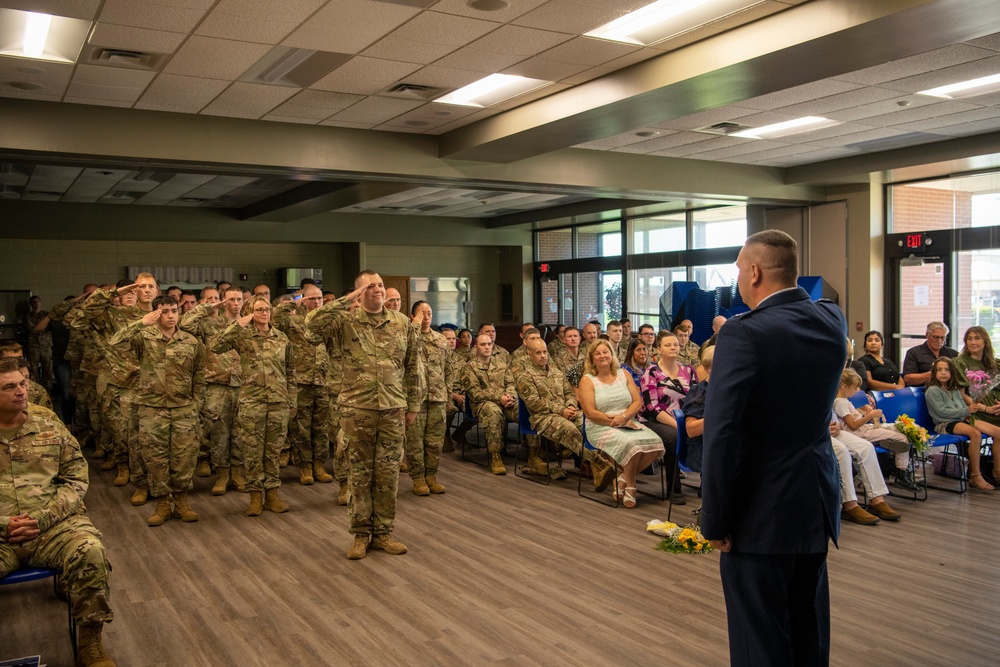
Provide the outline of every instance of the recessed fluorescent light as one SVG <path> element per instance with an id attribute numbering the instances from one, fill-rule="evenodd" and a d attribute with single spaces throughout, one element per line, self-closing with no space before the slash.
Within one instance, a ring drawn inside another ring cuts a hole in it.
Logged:
<path id="1" fill-rule="evenodd" d="M 1000 74 L 988 76 L 917 92 L 918 94 L 948 99 L 952 99 L 976 96 L 1000 90 Z"/>
<path id="2" fill-rule="evenodd" d="M 775 138 L 814 130 L 839 124 L 841 122 L 820 117 L 811 117 L 811 116 L 746 130 L 727 135 L 732 137 L 762 139 L 767 138 Z"/>
<path id="3" fill-rule="evenodd" d="M 35 12 L 28 12 L 10 9 L 0 9 L 0 55 L 67 63 L 75 63 L 93 24 L 89 21 Z"/>
<path id="4" fill-rule="evenodd" d="M 549 81 L 504 74 L 492 74 L 482 79 L 434 100 L 437 103 L 477 107 L 487 107 L 549 84 Z"/>
<path id="5" fill-rule="evenodd" d="M 48 34 L 51 21 L 51 15 L 33 12 L 29 12 L 27 18 L 23 35 L 23 42 L 22 49 L 25 55 L 34 58 L 39 58 L 43 53 Z"/>
<path id="6" fill-rule="evenodd" d="M 713 21 L 750 6 L 760 4 L 761 0 L 658 0 L 585 34 L 590 37 L 640 45 L 648 45 Z"/>

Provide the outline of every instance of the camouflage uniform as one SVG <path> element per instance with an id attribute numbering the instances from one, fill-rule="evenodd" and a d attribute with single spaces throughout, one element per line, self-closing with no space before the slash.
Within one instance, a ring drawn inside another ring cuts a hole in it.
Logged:
<path id="1" fill-rule="evenodd" d="M 80 392 L 77 398 L 77 415 L 82 409 L 86 414 L 81 423 L 87 424 L 87 430 L 81 429 L 77 432 L 87 434 L 96 446 L 100 441 L 102 420 L 101 407 L 101 396 L 104 389 L 104 384 L 98 390 L 98 379 L 103 363 L 103 358 L 96 331 L 90 326 L 84 311 L 84 304 L 80 303 L 68 312 L 63 321 L 68 328 L 78 332 L 81 351 L 79 367 L 80 383 Z"/>
<path id="2" fill-rule="evenodd" d="M 550 354 L 549 361 L 550 365 L 553 365 L 564 373 L 570 368 L 578 363 L 582 363 L 586 355 L 586 348 L 582 342 L 578 349 L 578 354 L 574 356 L 568 347 L 564 344 L 558 347 L 554 355 Z"/>
<path id="3" fill-rule="evenodd" d="M 114 619 L 108 602 L 110 568 L 100 534 L 86 516 L 83 502 L 88 486 L 88 467 L 76 441 L 54 413 L 44 408 L 29 405 L 26 420 L 12 437 L 0 434 L 0 578 L 21 567 L 42 567 L 62 570 L 72 605 L 72 614 L 78 623 L 107 623 Z M 6 533 L 11 517 L 23 513 L 38 521 L 39 536 L 33 540 L 13 545 L 8 543 Z"/>
<path id="4" fill-rule="evenodd" d="M 579 408 L 575 393 L 561 371 L 550 365 L 543 369 L 532 364 L 517 377 L 517 390 L 529 412 L 531 426 L 540 435 L 572 451 L 579 456 L 582 452 L 582 411 L 578 410 L 575 418 L 571 421 L 562 416 L 562 411 L 569 407 Z"/>
<path id="5" fill-rule="evenodd" d="M 405 412 L 419 412 L 421 370 L 416 334 L 408 318 L 399 313 L 383 308 L 380 313 L 370 314 L 361 309 L 350 311 L 351 302 L 342 296 L 312 312 L 308 327 L 316 334 L 333 339 L 342 352 L 343 383 L 338 398 L 341 409 L 341 427 L 350 462 L 349 482 L 352 495 L 349 504 L 350 532 L 356 535 L 389 534 L 393 531 L 400 462 L 403 449 Z"/>
<path id="6" fill-rule="evenodd" d="M 197 458 L 200 430 L 198 416 L 205 398 L 204 347 L 196 338 L 178 329 L 170 339 L 163 335 L 155 324 L 148 326 L 138 319 L 116 333 L 110 340 L 111 344 L 131 348 L 138 358 L 139 370 L 135 385 L 135 399 L 139 421 L 138 441 L 147 469 L 150 496 L 160 499 L 170 493 L 185 493 L 190 489 Z"/>
<path id="7" fill-rule="evenodd" d="M 469 348 L 457 348 L 449 353 L 450 358 L 449 362 L 452 368 L 453 383 L 449 390 L 452 393 L 463 393 L 460 383 L 462 369 L 468 361 L 468 355 L 459 355 L 457 350 Z M 449 429 L 453 422 L 455 415 L 461 411 L 461 408 L 449 394 L 446 401 L 446 412 L 445 423 L 446 443 L 450 451 L 455 447 L 448 440 Z"/>
<path id="8" fill-rule="evenodd" d="M 33 404 L 52 410 L 53 406 L 51 399 L 48 393 L 41 385 L 36 382 L 29 380 L 28 397 L 28 401 Z"/>
<path id="9" fill-rule="evenodd" d="M 71 421 L 74 433 L 81 439 L 89 427 L 89 415 L 84 400 L 84 374 L 80 369 L 80 364 L 83 354 L 83 332 L 68 326 L 67 316 L 78 305 L 69 299 L 54 305 L 49 312 L 50 320 L 63 322 L 67 327 L 69 334 L 69 338 L 64 358 L 71 364 L 71 392 L 74 402 L 74 410 Z M 67 416 L 64 408 L 64 417 Z"/>
<path id="10" fill-rule="evenodd" d="M 511 357 L 511 353 L 504 348 L 496 344 L 494 344 L 491 355 L 494 359 L 498 359 L 505 365 L 509 365 Z M 475 355 L 473 352 L 472 359 Z"/>
<path id="11" fill-rule="evenodd" d="M 286 439 L 290 412 L 296 408 L 296 377 L 292 346 L 284 333 L 271 326 L 264 332 L 259 331 L 252 323 L 245 328 L 234 322 L 215 338 L 212 348 L 217 355 L 236 349 L 240 357 L 242 382 L 239 392 L 234 435 L 243 449 L 248 491 L 254 492 L 281 487 L 279 458 Z"/>
<path id="12" fill-rule="evenodd" d="M 206 347 L 205 365 L 206 397 L 201 417 L 204 430 L 204 438 L 208 443 L 211 464 L 214 469 L 244 466 L 244 453 L 242 444 L 232 435 L 241 382 L 240 355 L 235 349 L 218 355 L 211 349 L 215 338 L 231 323 L 223 314 L 215 315 L 215 309 L 209 304 L 201 304 L 183 316 L 179 325 L 181 329 L 197 337 Z"/>
<path id="13" fill-rule="evenodd" d="M 406 452 L 409 476 L 414 479 L 437 475 L 446 426 L 445 420 L 446 408 L 454 382 L 454 371 L 449 343 L 443 335 L 432 329 L 423 333 L 416 327 L 421 364 L 424 370 L 421 407 L 414 422 L 406 432 Z"/>
<path id="14" fill-rule="evenodd" d="M 516 377 L 518 373 L 524 369 L 525 365 L 530 365 L 532 362 L 525 346 L 521 345 L 511 354 L 509 366 L 513 375 Z"/>
<path id="15" fill-rule="evenodd" d="M 500 399 L 505 394 L 517 397 L 513 376 L 509 367 L 496 356 L 491 356 L 490 361 L 484 366 L 476 356 L 462 368 L 460 384 L 471 404 L 472 411 L 486 436 L 488 451 L 492 454 L 502 452 L 503 446 L 505 420 L 516 422 L 518 418 L 518 406 L 516 402 L 510 407 L 505 408 L 500 405 Z"/>
<path id="16" fill-rule="evenodd" d="M 566 345 L 562 340 L 557 337 L 547 344 L 547 348 L 550 360 L 552 359 L 558 354 L 561 349 L 566 349 Z"/>
<path id="17" fill-rule="evenodd" d="M 29 312 L 25 317 L 24 323 L 28 332 L 28 343 L 27 356 L 32 376 L 37 380 L 39 376 L 39 368 L 41 368 L 41 383 L 48 390 L 52 389 L 54 377 L 53 372 L 52 345 L 53 345 L 52 334 L 48 331 L 35 331 L 34 327 L 49 314 L 45 310 L 37 312 Z"/>
<path id="18" fill-rule="evenodd" d="M 297 406 L 294 417 L 289 424 L 289 439 L 293 452 L 293 461 L 301 467 L 310 465 L 314 462 L 325 463 L 330 454 L 328 433 L 330 414 L 330 399 L 326 383 L 329 356 L 322 338 L 318 337 L 307 330 L 304 316 L 293 301 L 276 308 L 272 316 L 272 324 L 287 336 L 292 345 L 297 388 Z"/>

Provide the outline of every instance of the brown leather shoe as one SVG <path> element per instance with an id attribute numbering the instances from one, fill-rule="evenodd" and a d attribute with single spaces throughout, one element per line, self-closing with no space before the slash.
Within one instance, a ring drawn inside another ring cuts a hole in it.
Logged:
<path id="1" fill-rule="evenodd" d="M 841 518 L 863 525 L 874 525 L 879 522 L 879 518 L 869 513 L 858 505 L 849 510 L 843 509 L 842 507 Z"/>
<path id="2" fill-rule="evenodd" d="M 901 517 L 899 513 L 893 510 L 884 500 L 876 504 L 869 503 L 867 507 L 867 511 L 881 519 L 889 521 L 899 521 Z"/>

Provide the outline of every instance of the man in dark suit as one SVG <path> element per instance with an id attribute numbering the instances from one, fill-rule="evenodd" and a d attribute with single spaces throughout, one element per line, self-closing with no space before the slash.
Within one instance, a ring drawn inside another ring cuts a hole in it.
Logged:
<path id="1" fill-rule="evenodd" d="M 798 259 L 795 240 L 783 232 L 770 230 L 749 236 L 737 259 L 739 294 L 752 310 L 728 321 L 719 331 L 705 414 L 701 530 L 722 555 L 720 569 L 727 607 L 731 665 L 827 665 L 829 661 L 829 599 L 826 557 L 830 537 L 836 542 L 839 531 L 839 483 L 828 428 L 830 413 L 845 360 L 846 323 L 840 310 L 830 302 L 812 302 L 796 284 Z"/>

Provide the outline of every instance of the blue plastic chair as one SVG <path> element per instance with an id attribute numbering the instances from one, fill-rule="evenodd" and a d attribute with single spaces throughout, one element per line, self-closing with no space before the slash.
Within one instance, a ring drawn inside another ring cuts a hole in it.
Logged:
<path id="1" fill-rule="evenodd" d="M 0 578 L 0 586 L 19 584 L 53 577 L 53 594 L 58 597 L 58 583 L 57 578 L 62 575 L 61 570 L 46 568 L 20 568 Z M 67 606 L 68 628 L 73 655 L 75 661 L 77 657 L 77 641 L 76 622 L 72 615 L 72 605 L 67 599 Z"/>
<path id="2" fill-rule="evenodd" d="M 468 421 L 476 427 L 476 434 L 477 446 L 479 442 L 479 436 L 480 430 L 478 421 L 472 411 L 471 402 L 470 397 L 466 393 L 464 404 L 464 419 Z M 462 438 L 460 443 L 461 447 L 461 458 L 475 463 L 484 467 L 489 467 L 489 455 L 484 462 L 478 461 L 466 455 L 466 450 L 471 448 L 466 438 Z"/>
<path id="3" fill-rule="evenodd" d="M 518 420 L 519 434 L 515 448 L 514 464 L 515 476 L 547 485 L 552 481 L 549 475 L 528 475 L 520 473 L 519 460 L 519 456 L 522 446 L 528 447 L 526 441 L 528 436 L 538 436 L 537 431 L 531 427 L 530 420 L 530 414 L 525 403 L 519 396 L 518 399 Z M 545 462 L 548 467 L 549 464 L 549 448 L 545 447 Z"/>

